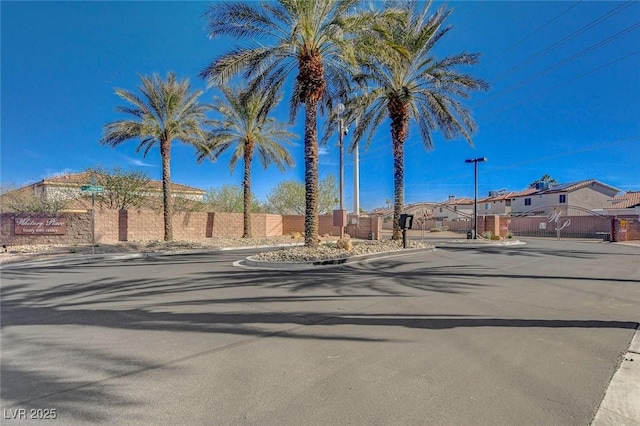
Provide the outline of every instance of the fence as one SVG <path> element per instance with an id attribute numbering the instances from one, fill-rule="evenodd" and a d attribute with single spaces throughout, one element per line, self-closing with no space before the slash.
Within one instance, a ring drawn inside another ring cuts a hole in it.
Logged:
<path id="1" fill-rule="evenodd" d="M 613 218 L 600 216 L 532 216 L 528 217 L 512 217 L 508 226 L 511 233 L 516 236 L 527 237 L 539 237 L 572 238 L 610 240 L 613 232 Z"/>
<path id="2" fill-rule="evenodd" d="M 626 215 L 606 216 L 583 210 L 569 216 L 556 212 L 543 216 L 510 216 L 486 215 L 478 216 L 478 234 L 481 235 L 490 232 L 492 236 L 498 235 L 504 237 L 511 235 L 519 237 L 562 238 L 597 239 L 607 241 L 625 241 L 640 240 L 640 216 L 631 214 Z M 473 222 L 467 220 L 447 221 L 423 220 L 419 219 L 413 222 L 412 230 L 423 230 L 427 232 L 440 231 L 447 231 L 462 234 L 466 234 L 473 226 Z M 391 229 L 386 225 L 383 229 Z"/>
<path id="3" fill-rule="evenodd" d="M 52 244 L 86 244 L 92 242 L 92 232 L 91 213 L 77 213 L 49 214 L 44 213 L 30 214 L 2 213 L 0 219 L 0 242 L 5 245 Z M 164 224 L 162 214 L 155 211 L 143 210 L 121 210 L 95 209 L 95 238 L 97 243 L 116 243 L 122 241 L 147 241 L 164 239 Z M 197 212 L 174 213 L 172 225 L 175 240 L 197 240 L 209 238 L 240 238 L 243 232 L 243 213 Z M 295 232 L 304 234 L 304 216 L 284 216 L 269 214 L 251 214 L 251 235 L 256 238 L 289 235 Z M 380 239 L 381 219 L 376 216 L 349 216 L 349 224 L 345 231 L 354 238 L 368 239 L 372 237 L 376 239 Z M 319 216 L 319 234 L 338 236 L 340 231 L 339 227 L 333 227 L 333 216 Z M 50 219 L 55 219 L 65 227 L 63 232 L 44 225 Z M 34 225 L 24 227 L 16 224 L 20 218 L 31 218 L 27 223 L 43 222 L 41 227 Z"/>

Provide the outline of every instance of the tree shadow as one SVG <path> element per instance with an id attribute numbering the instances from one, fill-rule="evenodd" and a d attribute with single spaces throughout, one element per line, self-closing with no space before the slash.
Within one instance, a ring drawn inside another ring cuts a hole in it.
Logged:
<path id="1" fill-rule="evenodd" d="M 11 282 L 0 289 L 1 301 L 0 322 L 4 345 L 16 344 L 28 352 L 56 351 L 67 355 L 75 367 L 86 370 L 95 365 L 107 377 L 121 377 L 160 367 L 152 362 L 88 350 L 79 342 L 76 346 L 18 341 L 14 336 L 24 326 L 81 326 L 102 329 L 233 335 L 244 341 L 273 337 L 325 341 L 375 343 L 387 342 L 402 343 L 401 339 L 377 338 L 379 328 L 406 328 L 418 330 L 443 330 L 459 328 L 549 328 L 636 329 L 637 322 L 576 319 L 503 318 L 449 313 L 379 313 L 365 314 L 351 307 L 337 312 L 335 303 L 370 298 L 375 302 L 441 293 L 450 296 L 463 295 L 513 279 L 561 283 L 568 279 L 584 281 L 638 283 L 630 279 L 514 274 L 479 265 L 431 266 L 413 258 L 383 259 L 370 263 L 326 269 L 289 272 L 244 270 L 228 266 L 233 256 L 218 256 L 212 264 L 211 255 L 185 255 L 163 260 L 137 259 L 92 265 L 3 270 L 3 280 Z M 121 407 L 140 403 L 118 395 L 118 390 L 108 384 L 76 380 L 33 367 L 10 357 L 2 362 L 2 399 L 15 406 L 39 408 L 38 401 L 42 399 L 82 420 L 91 421 L 110 421 L 91 409 L 104 400 Z M 123 277 L 129 275 L 129 268 L 154 265 L 170 268 L 178 265 L 187 266 L 183 275 L 133 278 L 100 277 L 87 282 L 86 277 L 93 271 L 106 271 L 113 265 L 124 268 Z M 64 283 L 50 287 L 25 284 L 44 279 L 55 273 L 64 273 Z M 188 268 L 195 264 L 214 265 L 209 272 Z M 519 254 L 529 256 L 545 256 L 537 249 Z M 224 292 L 228 289 L 242 289 L 247 295 Z M 38 393 L 25 384 L 35 384 L 42 390 Z M 358 326 L 357 331 L 337 326 Z M 276 310 L 285 303 L 287 312 Z M 200 356 L 209 350 L 189 356 Z M 175 364 L 175 359 L 162 365 Z"/>
<path id="2" fill-rule="evenodd" d="M 637 250 L 629 250 L 625 247 L 607 245 L 608 251 L 598 250 L 589 250 L 577 248 L 569 248 L 562 245 L 562 241 L 554 242 L 559 245 L 555 247 L 546 247 L 532 246 L 531 244 L 516 246 L 489 245 L 470 247 L 465 247 L 464 244 L 457 245 L 453 244 L 444 244 L 438 246 L 438 250 L 442 250 L 452 252 L 473 252 L 487 254 L 499 254 L 514 257 L 549 257 L 547 256 L 574 258 L 579 259 L 599 259 L 603 256 L 638 256 Z M 593 245 L 598 243 L 590 242 L 585 244 Z M 576 242 L 570 242 L 571 246 L 577 244 Z"/>
<path id="3" fill-rule="evenodd" d="M 3 345 L 11 347 L 13 351 L 18 351 L 19 356 L 9 357 L 4 355 L 0 370 L 2 381 L 0 392 L 3 408 L 38 409 L 48 408 L 56 410 L 57 421 L 73 420 L 91 423 L 113 421 L 113 413 L 95 409 L 104 405 L 104 401 L 109 401 L 109 410 L 139 405 L 140 403 L 127 396 L 123 396 L 117 386 L 110 384 L 108 380 L 155 368 L 154 364 L 140 359 L 118 356 L 94 349 L 45 341 L 41 338 L 35 339 L 18 338 L 14 333 L 3 333 Z M 73 360 L 74 375 L 42 361 L 42 353 L 47 353 L 49 358 L 54 355 Z M 81 376 L 91 377 L 102 376 L 99 380 L 82 378 Z"/>

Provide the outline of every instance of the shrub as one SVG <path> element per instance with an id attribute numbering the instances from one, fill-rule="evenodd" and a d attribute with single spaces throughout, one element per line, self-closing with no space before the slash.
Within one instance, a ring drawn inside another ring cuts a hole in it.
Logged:
<path id="1" fill-rule="evenodd" d="M 500 240 L 500 236 L 496 235 L 494 235 L 489 238 L 492 240 Z"/>
<path id="2" fill-rule="evenodd" d="M 492 239 L 493 235 L 491 231 L 485 231 L 484 233 L 483 231 L 482 237 L 488 239 Z"/>
<path id="3" fill-rule="evenodd" d="M 350 238 L 346 237 L 337 240 L 337 247 L 343 250 L 350 251 L 354 248 L 351 241 Z"/>
<path id="4" fill-rule="evenodd" d="M 513 234 L 510 232 L 508 232 L 506 236 L 507 239 L 511 239 L 513 238 Z"/>

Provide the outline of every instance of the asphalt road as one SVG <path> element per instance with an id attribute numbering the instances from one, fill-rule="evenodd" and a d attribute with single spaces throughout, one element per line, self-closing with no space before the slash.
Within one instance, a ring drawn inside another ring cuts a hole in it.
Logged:
<path id="1" fill-rule="evenodd" d="M 427 425 L 589 425 L 640 319 L 640 248 L 609 244 L 531 240 L 526 246 L 471 248 L 458 246 L 331 269 L 290 272 L 248 270 L 232 266 L 232 262 L 251 253 L 243 251 L 111 261 L 82 265 L 7 267 L 2 270 L 1 333 L 1 376 L 2 424 L 13 424 L 12 416 L 42 416 L 54 409 L 57 424 L 142 424 Z"/>

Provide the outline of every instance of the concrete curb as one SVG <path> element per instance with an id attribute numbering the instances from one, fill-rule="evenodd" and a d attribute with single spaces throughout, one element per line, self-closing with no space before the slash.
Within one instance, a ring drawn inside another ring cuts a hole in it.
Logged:
<path id="1" fill-rule="evenodd" d="M 591 424 L 593 426 L 640 426 L 640 324 L 635 333 L 628 350 L 623 358 L 619 368 L 614 374 L 608 387 L 602 402 Z"/>
<path id="2" fill-rule="evenodd" d="M 233 263 L 234 266 L 241 267 L 248 269 L 267 270 L 281 270 L 290 271 L 312 269 L 320 268 L 335 267 L 353 263 L 364 262 L 368 260 L 400 256 L 412 254 L 420 252 L 431 252 L 435 251 L 435 247 L 430 247 L 426 248 L 413 248 L 376 253 L 352 256 L 340 258 L 317 261 L 297 262 L 271 262 L 255 260 L 248 258 L 237 261 Z"/>

